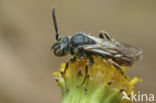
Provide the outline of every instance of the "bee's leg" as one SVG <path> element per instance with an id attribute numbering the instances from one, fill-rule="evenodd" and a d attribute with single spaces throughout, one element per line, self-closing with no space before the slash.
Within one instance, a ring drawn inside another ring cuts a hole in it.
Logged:
<path id="1" fill-rule="evenodd" d="M 74 57 L 70 59 L 70 63 L 74 63 L 76 60 L 76 56 L 74 56 Z"/>
<path id="2" fill-rule="evenodd" d="M 101 31 L 99 34 L 99 38 L 105 39 L 104 35 Z"/>
<path id="3" fill-rule="evenodd" d="M 108 59 L 107 62 L 113 65 L 116 69 L 120 71 L 120 72 L 125 78 L 129 80 L 129 79 L 122 70 L 121 66 L 111 59 Z"/>
<path id="4" fill-rule="evenodd" d="M 70 47 L 70 52 L 73 56 L 74 55 L 74 51 L 72 47 Z"/>
<path id="5" fill-rule="evenodd" d="M 82 86 L 85 82 L 87 78 L 89 78 L 88 70 L 89 68 L 89 63 L 87 63 L 85 67 L 85 76 L 82 82 L 79 86 Z"/>
<path id="6" fill-rule="evenodd" d="M 64 71 L 62 72 L 61 70 L 60 73 L 64 76 L 65 75 L 67 70 L 69 66 L 69 62 L 66 62 Z"/>
<path id="7" fill-rule="evenodd" d="M 126 57 L 120 57 L 121 61 L 122 59 L 123 65 L 127 66 L 131 66 L 133 63 L 134 62 L 130 59 Z"/>
<path id="8" fill-rule="evenodd" d="M 69 63 L 74 63 L 76 60 L 76 58 L 75 55 L 72 59 L 71 58 L 69 62 L 66 62 L 64 71 L 60 73 L 63 75 L 65 75 L 67 70 L 69 66 Z"/>
<path id="9" fill-rule="evenodd" d="M 108 40 L 113 41 L 113 39 L 108 33 L 104 31 L 100 31 L 99 36 L 99 38 L 103 38 L 104 40 L 105 36 Z"/>
<path id="10" fill-rule="evenodd" d="M 120 74 L 124 74 L 124 72 L 122 70 L 121 66 L 115 62 L 111 59 L 108 59 L 107 62 L 111 64 L 117 69 L 122 73 Z"/>
<path id="11" fill-rule="evenodd" d="M 89 62 L 86 63 L 85 70 L 85 76 L 82 83 L 79 85 L 82 86 L 85 82 L 88 77 L 89 79 L 89 72 L 88 74 L 89 65 L 92 66 L 94 65 L 94 61 L 92 57 L 90 59 L 89 57 Z"/>
<path id="12" fill-rule="evenodd" d="M 94 64 L 94 60 L 91 56 L 89 59 L 89 62 L 88 62 L 90 66 L 93 66 Z"/>

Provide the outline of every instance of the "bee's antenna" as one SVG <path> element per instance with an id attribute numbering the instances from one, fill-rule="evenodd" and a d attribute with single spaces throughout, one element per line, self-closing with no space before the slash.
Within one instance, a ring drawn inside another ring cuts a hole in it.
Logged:
<path id="1" fill-rule="evenodd" d="M 52 15 L 54 24 L 56 35 L 56 39 L 58 42 L 58 37 L 59 37 L 57 24 L 55 13 L 55 8 L 52 8 Z"/>

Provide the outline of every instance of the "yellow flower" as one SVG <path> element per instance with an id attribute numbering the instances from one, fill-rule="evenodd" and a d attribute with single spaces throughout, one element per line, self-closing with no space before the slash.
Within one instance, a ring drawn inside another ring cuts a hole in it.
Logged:
<path id="1" fill-rule="evenodd" d="M 81 85 L 85 75 L 85 68 L 86 64 L 89 60 L 88 59 L 82 60 L 77 59 L 74 63 L 70 63 L 68 68 L 65 74 L 63 76 L 62 72 L 64 72 L 65 64 L 65 63 L 62 64 L 59 72 L 56 72 L 52 74 L 55 75 L 56 80 L 59 86 L 62 90 L 62 103 L 131 103 L 133 102 L 125 99 L 122 99 L 123 95 L 123 91 L 128 95 L 130 95 L 133 90 L 134 92 L 134 85 L 140 81 L 143 81 L 135 76 L 132 80 L 126 75 L 127 78 L 123 75 L 114 67 L 112 65 L 105 62 L 102 59 L 94 57 L 94 64 L 93 66 L 89 66 L 89 72 L 88 70 L 89 78 L 87 78 L 83 85 Z M 122 67 L 123 71 L 126 72 L 127 67 Z"/>

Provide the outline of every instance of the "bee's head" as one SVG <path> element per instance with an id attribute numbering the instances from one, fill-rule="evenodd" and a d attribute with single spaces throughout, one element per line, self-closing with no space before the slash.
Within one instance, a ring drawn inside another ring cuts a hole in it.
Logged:
<path id="1" fill-rule="evenodd" d="M 51 48 L 52 51 L 53 49 L 54 54 L 57 56 L 63 56 L 69 53 L 69 37 L 65 36 L 63 37 L 59 37 L 58 29 L 56 19 L 55 12 L 55 8 L 52 8 L 52 14 L 54 25 L 55 30 L 56 34 L 56 41 Z"/>
<path id="2" fill-rule="evenodd" d="M 64 37 L 59 38 L 57 42 L 55 42 L 51 48 L 52 51 L 53 49 L 54 54 L 57 56 L 63 56 L 69 53 L 69 37 L 66 36 Z"/>

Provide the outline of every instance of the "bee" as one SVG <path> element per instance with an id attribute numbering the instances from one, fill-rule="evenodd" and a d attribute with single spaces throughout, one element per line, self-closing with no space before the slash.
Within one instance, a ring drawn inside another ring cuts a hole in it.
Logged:
<path id="1" fill-rule="evenodd" d="M 91 67 L 94 63 L 94 61 L 93 56 L 101 58 L 106 62 L 111 64 L 124 75 L 124 73 L 122 70 L 122 66 L 130 66 L 136 61 L 140 61 L 142 58 L 142 50 L 130 45 L 120 42 L 119 42 L 114 39 L 106 32 L 102 31 L 99 33 L 99 37 L 95 37 L 90 35 L 88 35 L 83 32 L 79 32 L 71 36 L 65 36 L 59 37 L 58 29 L 57 24 L 55 13 L 55 8 L 52 8 L 52 15 L 55 29 L 56 33 L 56 41 L 51 48 L 56 56 L 61 57 L 66 55 L 69 54 L 73 55 L 73 57 L 70 61 L 66 63 L 65 69 L 63 74 L 65 74 L 68 67 L 69 63 L 73 63 L 77 58 L 80 59 L 89 59 L 89 62 L 86 64 L 85 69 L 85 76 L 84 80 L 82 84 L 83 84 L 86 78 L 89 77 L 88 70 L 88 66 L 90 65 Z"/>

